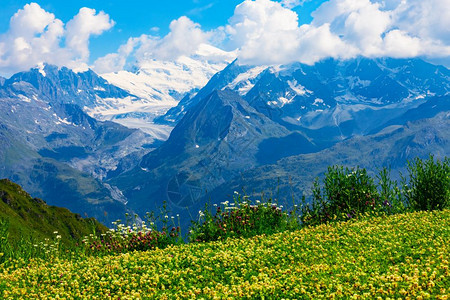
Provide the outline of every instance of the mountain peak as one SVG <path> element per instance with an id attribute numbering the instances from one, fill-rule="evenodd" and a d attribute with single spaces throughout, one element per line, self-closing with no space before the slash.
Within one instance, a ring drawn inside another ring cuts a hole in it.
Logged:
<path id="1" fill-rule="evenodd" d="M 13 95 L 18 93 L 29 93 L 30 86 L 34 89 L 33 93 L 42 99 L 50 101 L 78 104 L 82 107 L 86 106 L 97 105 L 97 97 L 104 98 L 123 98 L 131 95 L 127 92 L 115 86 L 111 85 L 104 79 L 91 70 L 78 73 L 66 67 L 58 67 L 54 65 L 46 64 L 42 64 L 25 72 L 16 73 L 10 78 L 5 81 L 1 88 L 9 95 Z M 22 82 L 29 83 L 27 85 L 16 84 Z"/>

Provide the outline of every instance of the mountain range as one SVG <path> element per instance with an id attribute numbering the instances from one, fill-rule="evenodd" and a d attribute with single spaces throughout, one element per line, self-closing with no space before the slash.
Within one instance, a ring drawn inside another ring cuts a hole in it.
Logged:
<path id="1" fill-rule="evenodd" d="M 156 122 L 176 124 L 168 140 L 157 149 L 144 156 L 139 165 L 133 169 L 109 180 L 121 190 L 127 198 L 134 199 L 130 206 L 137 211 L 161 206 L 164 199 L 176 211 L 196 212 L 208 201 L 218 202 L 229 200 L 236 190 L 259 198 L 262 192 L 277 198 L 283 196 L 285 204 L 292 203 L 292 197 L 299 198 L 304 194 L 308 195 L 314 177 L 323 174 L 329 165 L 338 164 L 366 166 L 372 172 L 383 166 L 390 166 L 396 176 L 406 160 L 433 154 L 441 157 L 449 154 L 446 130 L 450 83 L 450 71 L 444 67 L 432 65 L 418 59 L 376 59 L 359 58 L 346 61 L 326 60 L 311 66 L 300 64 L 272 67 L 242 66 L 236 61 L 212 77 L 208 84 L 196 94 L 184 98 Z M 380 157 L 373 159 L 378 150 Z"/>
<path id="2" fill-rule="evenodd" d="M 100 99 L 111 97 L 131 97 L 127 92 L 109 84 L 93 72 L 76 73 L 66 68 L 58 68 L 51 65 L 14 75 L 5 81 L 0 88 L 0 138 L 1 142 L 0 153 L 0 176 L 9 178 L 19 183 L 34 196 L 45 199 L 52 204 L 66 207 L 74 211 L 96 217 L 103 221 L 120 217 L 128 210 L 125 206 L 126 201 L 115 188 L 100 182 L 106 173 L 117 166 L 120 160 L 125 160 L 129 157 L 140 157 L 148 151 L 155 139 L 139 130 L 127 128 L 116 123 L 99 121 L 89 116 L 82 108 L 97 106 Z"/>
<path id="3" fill-rule="evenodd" d="M 371 59 L 360 57 L 344 61 L 326 59 L 311 66 L 299 63 L 277 66 L 242 66 L 237 59 L 215 74 L 205 72 L 208 82 L 203 86 L 193 84 L 191 89 L 179 89 L 161 85 L 161 78 L 150 71 L 158 70 L 157 64 L 134 72 L 105 75 L 105 79 L 90 71 L 80 73 L 47 65 L 0 80 L 0 162 L 0 176 L 17 181 L 34 195 L 46 199 L 49 203 L 67 207 L 76 212 L 94 216 L 106 223 L 130 210 L 141 215 L 148 211 L 155 211 L 166 202 L 170 210 L 183 216 L 187 219 L 207 203 L 229 200 L 235 190 L 256 197 L 264 192 L 287 205 L 304 194 L 308 195 L 314 177 L 322 175 L 330 164 L 367 167 L 372 173 L 382 166 L 390 166 L 397 177 L 406 160 L 431 154 L 441 157 L 449 155 L 450 70 L 415 59 Z M 143 81 L 164 97 L 155 98 L 142 90 Z M 137 129 L 143 120 L 147 123 L 142 130 Z M 139 107 L 146 107 L 139 116 Z M 133 119 L 141 120 L 131 125 Z"/>

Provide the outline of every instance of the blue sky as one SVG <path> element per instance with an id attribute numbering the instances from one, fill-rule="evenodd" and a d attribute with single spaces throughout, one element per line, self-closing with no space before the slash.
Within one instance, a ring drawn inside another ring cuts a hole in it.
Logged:
<path id="1" fill-rule="evenodd" d="M 127 1 L 117 0 L 72 0 L 68 1 L 52 0 L 35 0 L 43 9 L 54 14 L 65 23 L 75 16 L 81 7 L 87 7 L 106 12 L 116 24 L 112 29 L 107 31 L 100 36 L 94 38 L 90 41 L 91 53 L 90 61 L 92 61 L 101 56 L 114 51 L 130 37 L 148 33 L 163 35 L 168 34 L 170 21 L 185 15 L 195 22 L 200 23 L 203 30 L 210 30 L 226 24 L 228 19 L 232 16 L 235 8 L 243 0 L 173 0 L 169 1 L 141 0 L 131 0 Z M 0 34 L 8 29 L 10 18 L 20 9 L 32 1 L 2 0 L 0 11 Z M 293 8 L 299 13 L 299 23 L 311 22 L 311 12 L 317 8 L 324 0 L 307 2 L 300 7 Z"/>
<path id="2" fill-rule="evenodd" d="M 44 1 L 36 1 L 43 9 L 54 14 L 64 22 L 67 22 L 76 15 L 81 7 L 89 7 L 107 13 L 116 23 L 114 27 L 100 36 L 91 40 L 92 59 L 110 52 L 114 51 L 131 36 L 138 36 L 144 33 L 151 33 L 151 28 L 159 27 L 159 34 L 166 34 L 169 29 L 169 25 L 171 21 L 181 16 L 186 15 L 196 22 L 199 22 L 205 29 L 217 27 L 226 23 L 227 19 L 231 16 L 236 5 L 243 1 L 230 0 L 222 1 L 206 1 L 200 0 L 196 1 L 182 0 L 160 1 L 131 0 L 127 1 L 117 0 L 78 0 L 62 1 L 58 0 Z M 2 0 L 2 7 L 0 10 L 0 32 L 5 32 L 8 28 L 10 19 L 12 15 L 32 1 Z"/>
<path id="3" fill-rule="evenodd" d="M 141 0 L 120 1 L 116 0 L 38 0 L 34 1 L 2 0 L 0 11 L 0 74 L 6 76 L 44 62 L 73 67 L 79 65 L 96 68 L 99 72 L 116 71 L 127 66 L 124 62 L 151 59 L 175 60 L 180 55 L 193 55 L 200 44 L 210 44 L 226 51 L 235 51 L 237 56 L 244 64 L 275 64 L 299 61 L 310 64 L 328 57 L 345 59 L 361 55 L 369 57 L 420 57 L 450 66 L 450 7 L 447 0 L 319 0 L 218 0 L 214 1 L 200 0 L 147 1 Z"/>

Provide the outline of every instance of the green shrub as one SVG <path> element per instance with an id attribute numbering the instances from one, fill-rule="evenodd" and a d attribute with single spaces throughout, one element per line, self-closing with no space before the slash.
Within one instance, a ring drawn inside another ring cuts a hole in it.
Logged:
<path id="1" fill-rule="evenodd" d="M 404 186 L 405 196 L 409 206 L 414 210 L 427 210 L 444 209 L 450 206 L 450 162 L 448 158 L 445 158 L 442 162 L 436 159 L 431 155 L 428 159 L 424 161 L 418 158 L 411 162 L 408 162 L 407 170 L 409 175 L 409 182 L 404 181 Z"/>
<path id="2" fill-rule="evenodd" d="M 206 207 L 204 211 L 199 211 L 199 219 L 192 222 L 189 237 L 189 242 L 198 242 L 211 241 L 233 237 L 249 237 L 264 234 L 270 234 L 286 230 L 299 229 L 299 224 L 297 217 L 297 205 L 290 213 L 282 212 L 283 206 L 279 206 L 271 201 L 256 201 L 253 205 L 245 195 L 242 199 L 238 193 L 234 200 L 234 203 L 224 202 L 219 205 L 214 205 L 214 214 Z"/>
<path id="3" fill-rule="evenodd" d="M 303 210 L 302 220 L 304 224 L 311 225 L 323 223 L 332 220 L 341 220 L 350 219 L 365 212 L 375 210 L 376 206 L 381 205 L 380 200 L 374 180 L 369 176 L 364 168 L 355 168 L 349 169 L 342 166 L 334 166 L 328 168 L 323 181 L 324 185 L 322 189 L 317 178 L 314 183 L 312 204 Z"/>
<path id="4" fill-rule="evenodd" d="M 392 180 L 390 176 L 390 169 L 383 167 L 376 176 L 378 184 L 379 201 L 383 205 L 376 207 L 381 211 L 389 215 L 394 214 L 407 212 L 408 210 L 407 204 L 404 196 L 404 192 L 399 187 L 397 181 Z"/>

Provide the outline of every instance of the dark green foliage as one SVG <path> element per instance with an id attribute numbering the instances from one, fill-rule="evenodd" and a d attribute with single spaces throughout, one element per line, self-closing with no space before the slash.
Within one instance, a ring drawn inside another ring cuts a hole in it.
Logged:
<path id="1" fill-rule="evenodd" d="M 357 168 L 351 169 L 340 166 L 329 167 L 323 181 L 323 188 L 320 184 L 319 179 L 315 180 L 312 191 L 313 195 L 312 202 L 302 206 L 301 220 L 304 225 L 314 225 L 323 223 L 333 220 L 348 220 L 364 214 L 378 213 L 393 214 L 410 211 L 444 209 L 450 206 L 450 162 L 447 157 L 441 162 L 431 156 L 426 160 L 417 158 L 412 162 L 408 162 L 408 178 L 402 177 L 401 189 L 397 182 L 390 179 L 390 170 L 386 167 L 380 170 L 376 177 L 377 185 L 365 169 Z"/>
<path id="2" fill-rule="evenodd" d="M 58 246 L 71 247 L 82 240 L 84 236 L 88 235 L 94 232 L 101 233 L 107 231 L 107 228 L 94 219 L 84 219 L 66 209 L 47 205 L 43 200 L 33 198 L 18 185 L 6 179 L 1 179 L 0 184 L 0 253 L 3 253 L 3 259 L 10 257 L 27 257 L 36 256 L 38 251 L 43 251 L 43 255 L 49 249 L 43 249 L 48 247 L 56 242 Z M 42 243 L 48 245 L 43 248 L 38 245 Z"/>
<path id="3" fill-rule="evenodd" d="M 408 210 L 404 197 L 402 190 L 399 187 L 397 181 L 392 180 L 390 176 L 391 170 L 385 167 L 383 167 L 376 176 L 378 184 L 378 189 L 380 201 L 382 205 L 377 209 L 389 215 L 390 214 L 403 213 Z"/>
<path id="4" fill-rule="evenodd" d="M 435 160 L 433 156 L 431 156 L 426 160 L 424 161 L 418 158 L 413 161 L 408 163 L 407 169 L 409 177 L 409 182 L 404 181 L 405 196 L 410 208 L 416 211 L 421 210 L 427 210 L 444 209 L 450 206 L 450 162 L 447 157 L 443 161 Z"/>
<path id="5" fill-rule="evenodd" d="M 215 212 L 212 214 L 208 208 L 199 212 L 200 216 L 199 220 L 192 222 L 189 238 L 190 242 L 199 242 L 212 241 L 232 237 L 249 237 L 262 234 L 270 234 L 287 230 L 292 230 L 300 228 L 297 218 L 297 209 L 295 205 L 293 212 L 287 213 L 282 210 L 283 207 L 279 207 L 270 201 L 266 202 L 257 201 L 256 205 L 248 202 L 245 196 L 243 202 L 239 194 L 234 203 L 223 202 L 221 206 L 215 206 Z"/>
<path id="6" fill-rule="evenodd" d="M 372 211 L 381 204 L 377 189 L 373 179 L 368 175 L 366 170 L 358 167 L 353 169 L 345 168 L 341 166 L 334 166 L 329 168 L 323 180 L 324 185 L 321 189 L 318 179 L 314 182 L 312 206 L 304 208 L 304 212 L 302 216 L 302 222 L 306 224 L 318 224 L 337 219 L 340 220 L 350 219 L 367 212 Z"/>

